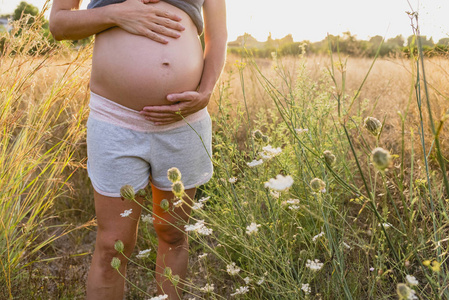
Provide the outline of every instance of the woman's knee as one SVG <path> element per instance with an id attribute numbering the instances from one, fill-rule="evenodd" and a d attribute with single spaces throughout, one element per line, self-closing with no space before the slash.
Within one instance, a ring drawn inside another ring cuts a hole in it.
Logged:
<path id="1" fill-rule="evenodd" d="M 154 226 L 155 230 L 157 234 L 159 240 L 162 241 L 167 244 L 174 246 L 180 245 L 184 244 L 187 238 L 185 231 L 181 229 L 183 228 L 177 227 L 173 226 L 175 225 L 166 224 L 160 223 L 162 224 L 158 224 L 155 221 Z"/>
<path id="2" fill-rule="evenodd" d="M 133 237 L 129 238 L 118 238 L 111 235 L 101 235 L 97 240 L 96 244 L 95 253 L 100 264 L 105 270 L 111 269 L 111 262 L 114 257 L 120 258 L 122 265 L 126 265 L 127 259 L 125 258 L 130 256 L 134 248 L 137 240 Z M 120 240 L 123 245 L 123 255 L 116 249 L 115 244 Z"/>

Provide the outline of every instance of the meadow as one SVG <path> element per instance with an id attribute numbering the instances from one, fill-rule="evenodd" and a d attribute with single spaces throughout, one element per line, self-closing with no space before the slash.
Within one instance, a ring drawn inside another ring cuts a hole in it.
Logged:
<path id="1" fill-rule="evenodd" d="M 190 231 L 190 268 L 184 286 L 186 299 L 435 299 L 449 298 L 447 267 L 449 206 L 447 162 L 449 155 L 449 134 L 446 122 L 449 116 L 449 58 L 416 56 L 375 59 L 348 57 L 334 53 L 324 56 L 303 55 L 279 57 L 274 52 L 270 60 L 228 55 L 226 66 L 209 106 L 214 130 L 213 150 L 214 176 L 210 182 L 199 188 L 190 224 L 180 224 Z M 3 35 L 6 46 L 0 60 L 0 222 L 0 299 L 83 299 L 85 281 L 95 240 L 95 218 L 92 189 L 86 171 L 85 124 L 87 120 L 91 46 L 74 50 L 65 42 L 49 51 L 37 27 L 21 28 L 20 36 Z M 151 194 L 148 193 L 139 231 L 139 240 L 128 270 L 127 299 L 149 299 L 155 296 L 154 270 L 157 241 L 151 222 Z M 166 269 L 165 276 L 174 281 L 179 280 Z"/>

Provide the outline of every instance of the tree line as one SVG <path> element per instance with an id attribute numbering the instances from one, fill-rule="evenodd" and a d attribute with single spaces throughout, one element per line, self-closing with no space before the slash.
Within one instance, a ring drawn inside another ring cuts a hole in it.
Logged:
<path id="1" fill-rule="evenodd" d="M 321 41 L 317 42 L 311 42 L 307 41 L 295 42 L 290 34 L 281 39 L 272 40 L 271 33 L 265 42 L 259 42 L 248 33 L 238 37 L 235 41 L 228 43 L 228 52 L 239 55 L 252 55 L 256 57 L 265 58 L 271 57 L 274 53 L 278 56 L 309 54 L 327 54 L 331 51 L 334 53 L 343 53 L 351 56 L 364 57 L 374 57 L 377 53 L 380 57 L 401 54 L 410 55 L 411 52 L 417 53 L 417 48 L 418 42 L 415 35 L 411 35 L 406 39 L 401 35 L 386 40 L 381 36 L 377 35 L 367 40 L 359 40 L 348 31 L 341 35 L 329 35 Z M 436 44 L 431 37 L 423 36 L 419 36 L 420 43 L 426 56 L 449 55 L 449 38 L 442 38 Z"/>

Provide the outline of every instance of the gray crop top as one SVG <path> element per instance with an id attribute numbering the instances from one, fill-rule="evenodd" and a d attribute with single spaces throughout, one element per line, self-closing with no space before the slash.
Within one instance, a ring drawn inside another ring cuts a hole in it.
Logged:
<path id="1" fill-rule="evenodd" d="M 203 21 L 201 13 L 201 8 L 205 0 L 161 0 L 168 3 L 182 10 L 188 14 L 197 28 L 199 34 L 201 34 L 203 30 Z M 90 9 L 104 6 L 117 3 L 125 2 L 127 0 L 91 0 L 87 8 Z"/>

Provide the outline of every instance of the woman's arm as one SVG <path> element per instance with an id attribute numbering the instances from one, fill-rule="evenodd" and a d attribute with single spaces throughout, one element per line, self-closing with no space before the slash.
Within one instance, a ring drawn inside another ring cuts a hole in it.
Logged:
<path id="1" fill-rule="evenodd" d="M 226 16 L 226 11 L 225 0 L 205 0 L 203 8 L 204 20 L 205 25 L 204 30 L 205 49 L 204 54 L 204 65 L 201 80 L 197 91 L 188 91 L 181 93 L 168 95 L 167 100 L 175 104 L 162 106 L 149 106 L 144 108 L 141 112 L 147 119 L 154 122 L 158 125 L 165 125 L 182 119 L 178 112 L 184 117 L 198 111 L 207 106 L 216 83 L 222 71 L 225 62 L 227 39 Z"/>
<path id="2" fill-rule="evenodd" d="M 172 13 L 158 9 L 151 5 L 145 5 L 149 3 L 159 2 L 159 0 L 128 0 L 122 3 L 108 5 L 103 7 L 85 10 L 79 10 L 80 4 L 82 0 L 54 0 L 50 15 L 50 30 L 56 40 L 63 40 L 67 39 L 71 40 L 82 39 L 98 33 L 114 26 L 118 26 L 131 33 L 144 36 L 161 43 L 165 43 L 169 42 L 163 36 L 176 38 L 180 36 L 179 32 L 185 29 L 179 22 L 182 18 Z"/>

